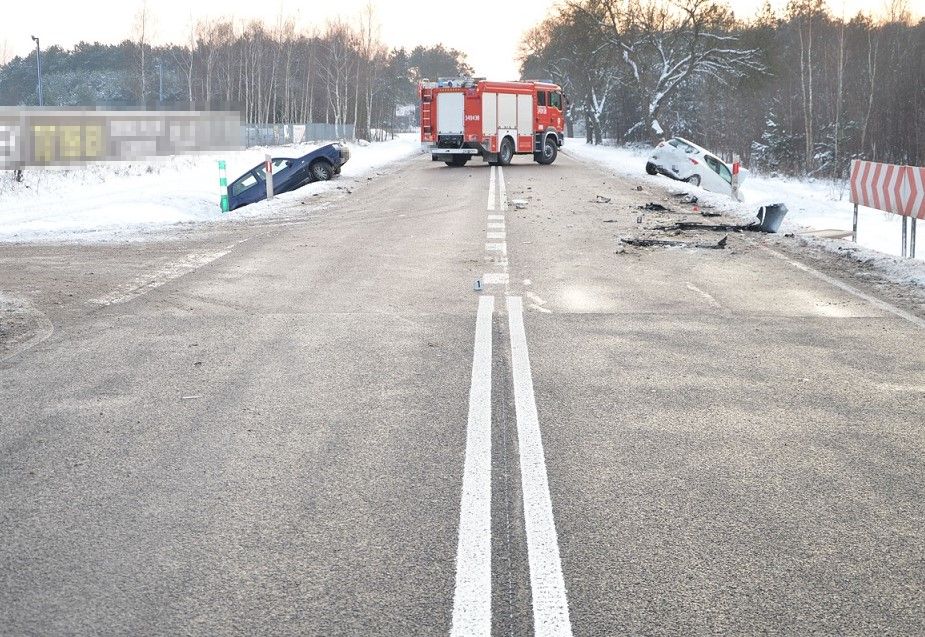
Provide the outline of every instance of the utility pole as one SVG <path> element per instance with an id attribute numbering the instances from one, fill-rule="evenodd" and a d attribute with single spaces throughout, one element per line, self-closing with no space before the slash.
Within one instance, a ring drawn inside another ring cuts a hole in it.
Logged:
<path id="1" fill-rule="evenodd" d="M 40 107 L 44 105 L 41 66 L 41 55 L 39 38 L 33 35 L 31 38 L 36 43 L 37 65 L 37 73 L 38 83 L 37 87 L 38 91 L 38 102 Z"/>

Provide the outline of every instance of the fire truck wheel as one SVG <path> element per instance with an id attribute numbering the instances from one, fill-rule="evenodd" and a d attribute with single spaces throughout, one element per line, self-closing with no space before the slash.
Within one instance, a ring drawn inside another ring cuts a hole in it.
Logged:
<path id="1" fill-rule="evenodd" d="M 537 162 L 543 165 L 548 165 L 553 163 L 557 157 L 558 148 L 554 139 L 550 136 L 546 138 L 543 147 L 543 152 L 538 155 Z"/>
<path id="2" fill-rule="evenodd" d="M 513 141 L 508 137 L 506 137 L 501 144 L 498 155 L 498 163 L 503 166 L 511 165 L 510 164 L 514 154 L 514 148 Z"/>

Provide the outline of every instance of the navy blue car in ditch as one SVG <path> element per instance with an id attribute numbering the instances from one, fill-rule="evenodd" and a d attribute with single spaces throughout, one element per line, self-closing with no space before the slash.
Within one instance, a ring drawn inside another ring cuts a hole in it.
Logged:
<path id="1" fill-rule="evenodd" d="M 339 143 L 332 143 L 319 148 L 301 157 L 295 158 L 280 157 L 271 159 L 274 195 L 294 190 L 314 181 L 325 181 L 340 173 L 342 167 L 350 158 L 349 148 Z M 238 178 L 228 186 L 229 211 L 266 198 L 266 164 L 261 163 Z"/>

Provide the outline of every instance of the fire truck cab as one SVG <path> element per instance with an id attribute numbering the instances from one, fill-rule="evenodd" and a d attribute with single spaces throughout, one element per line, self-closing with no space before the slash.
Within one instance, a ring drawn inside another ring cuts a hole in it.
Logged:
<path id="1" fill-rule="evenodd" d="M 530 154 L 538 164 L 553 164 L 564 141 L 564 98 L 560 87 L 554 83 L 541 81 L 495 82 L 471 78 L 442 78 L 436 82 L 424 81 L 419 86 L 421 105 L 421 144 L 430 149 L 433 161 L 443 161 L 449 166 L 463 166 L 477 155 L 490 164 L 508 165 L 515 154 Z"/>

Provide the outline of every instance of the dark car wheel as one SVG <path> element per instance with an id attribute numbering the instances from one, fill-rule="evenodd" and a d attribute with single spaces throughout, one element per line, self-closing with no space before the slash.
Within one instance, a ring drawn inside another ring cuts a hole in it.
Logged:
<path id="1" fill-rule="evenodd" d="M 330 163 L 324 160 L 318 160 L 311 165 L 311 172 L 312 176 L 315 181 L 325 181 L 331 179 L 334 173 L 334 169 Z"/>
<path id="2" fill-rule="evenodd" d="M 686 179 L 687 183 L 689 183 L 695 186 L 699 186 L 701 182 L 700 176 L 695 174 Z"/>
<path id="3" fill-rule="evenodd" d="M 557 159 L 558 146 L 554 138 L 550 136 L 545 139 L 542 152 L 537 160 L 538 163 L 542 165 L 550 165 Z"/>
<path id="4" fill-rule="evenodd" d="M 498 163 L 503 166 L 510 165 L 514 154 L 514 148 L 513 141 L 509 138 L 505 138 L 501 144 L 498 155 Z"/>
<path id="5" fill-rule="evenodd" d="M 656 175 L 658 171 L 654 163 L 650 162 L 649 161 L 646 165 L 645 169 L 647 174 L 652 175 Z"/>

